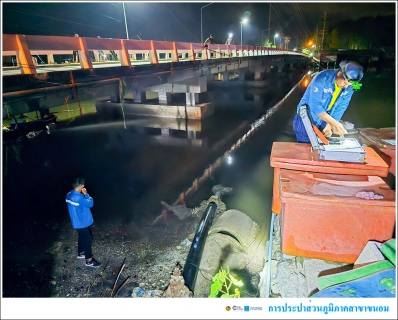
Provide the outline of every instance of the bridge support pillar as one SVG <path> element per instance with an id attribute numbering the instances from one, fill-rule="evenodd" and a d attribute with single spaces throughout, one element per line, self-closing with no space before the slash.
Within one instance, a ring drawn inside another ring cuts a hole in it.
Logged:
<path id="1" fill-rule="evenodd" d="M 239 69 L 238 73 L 238 77 L 239 81 L 241 81 L 245 80 L 245 76 L 246 70 Z"/>
<path id="2" fill-rule="evenodd" d="M 164 104 L 166 105 L 171 103 L 171 93 L 167 92 L 158 91 L 160 92 L 158 92 L 159 104 Z"/>
<path id="3" fill-rule="evenodd" d="M 195 140 L 197 139 L 196 135 L 196 131 L 192 131 L 188 130 L 187 133 L 187 138 L 191 140 Z"/>
<path id="4" fill-rule="evenodd" d="M 284 61 L 279 61 L 276 65 L 278 69 L 278 73 L 281 73 L 284 67 Z"/>
<path id="5" fill-rule="evenodd" d="M 223 72 L 222 75 L 222 81 L 229 81 L 229 76 L 230 72 Z"/>
<path id="6" fill-rule="evenodd" d="M 254 74 L 254 80 L 263 80 L 263 72 L 259 71 L 255 71 Z"/>
<path id="7" fill-rule="evenodd" d="M 47 63 L 50 64 L 54 64 L 54 55 L 52 54 L 48 54 L 47 57 Z"/>
<path id="8" fill-rule="evenodd" d="M 199 103 L 199 93 L 186 93 L 186 106 L 193 106 Z"/>
<path id="9" fill-rule="evenodd" d="M 133 96 L 134 103 L 135 102 L 142 103 L 146 102 L 146 92 L 134 91 Z"/>

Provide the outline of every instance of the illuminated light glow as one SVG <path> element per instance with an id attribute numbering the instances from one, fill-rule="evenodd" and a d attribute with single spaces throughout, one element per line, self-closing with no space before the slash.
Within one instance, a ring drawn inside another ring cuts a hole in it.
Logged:
<path id="1" fill-rule="evenodd" d="M 227 163 L 230 164 L 232 164 L 232 158 L 229 154 L 227 158 Z"/>

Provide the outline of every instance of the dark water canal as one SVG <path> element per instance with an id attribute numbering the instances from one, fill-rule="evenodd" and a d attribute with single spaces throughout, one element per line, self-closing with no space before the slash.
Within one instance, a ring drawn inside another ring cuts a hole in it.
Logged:
<path id="1" fill-rule="evenodd" d="M 200 122 L 201 130 L 188 135 L 184 130 L 159 133 L 159 129 L 149 129 L 153 120 L 139 118 L 126 114 L 126 130 L 121 122 L 101 122 L 95 114 L 85 116 L 67 125 L 61 123 L 57 129 L 51 127 L 50 134 L 43 133 L 9 148 L 6 171 L 3 163 L 3 296 L 27 296 L 14 290 L 16 282 L 25 282 L 35 276 L 35 268 L 51 268 L 51 261 L 43 260 L 42 254 L 57 238 L 56 224 L 69 219 L 65 198 L 74 177 L 84 176 L 89 194 L 94 198 L 95 205 L 92 211 L 98 228 L 103 224 L 113 224 L 116 228 L 122 224 L 134 223 L 138 228 L 144 228 L 158 216 L 162 209 L 161 200 L 171 204 L 178 199 L 179 195 L 191 187 L 194 180 L 203 175 L 204 170 L 221 156 L 247 132 L 251 124 L 284 97 L 300 79 L 301 75 L 276 78 L 267 89 L 208 88 L 215 105 L 215 115 Z M 231 154 L 230 162 L 222 163 L 196 191 L 185 199 L 187 207 L 193 208 L 212 195 L 211 188 L 217 184 L 233 188 L 235 192 L 222 198 L 228 209 L 237 209 L 243 211 L 259 224 L 268 226 L 271 214 L 273 168 L 268 164 L 273 141 L 295 141 L 291 123 L 295 113 L 297 104 L 305 89 L 305 79 L 287 98 L 278 109 L 250 138 Z M 354 95 L 352 102 L 343 119 L 354 123 L 357 128 L 370 127 L 395 127 L 395 75 L 391 73 L 378 74 L 369 72 L 364 76 L 362 89 Z M 26 272 L 16 271 L 15 265 L 26 266 Z"/>

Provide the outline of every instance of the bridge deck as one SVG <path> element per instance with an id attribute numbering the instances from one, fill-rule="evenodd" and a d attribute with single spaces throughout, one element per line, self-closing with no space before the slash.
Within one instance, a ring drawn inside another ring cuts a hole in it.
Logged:
<path id="1" fill-rule="evenodd" d="M 3 34 L 3 46 L 2 51 L 3 57 L 14 57 L 20 74 L 37 74 L 44 68 L 39 65 L 35 56 L 47 55 L 47 62 L 52 68 L 42 72 L 54 71 L 54 55 L 73 55 L 73 52 L 77 52 L 79 64 L 76 69 L 91 69 L 101 64 L 93 63 L 98 57 L 99 52 L 113 52 L 118 58 L 120 66 L 130 66 L 143 63 L 154 64 L 169 62 L 221 59 L 227 60 L 234 57 L 246 57 L 276 55 L 295 55 L 307 57 L 305 54 L 294 51 L 256 46 L 244 46 L 217 44 L 211 44 L 205 49 L 201 43 L 192 43 L 140 40 L 111 39 L 70 37 L 25 35 L 13 34 Z M 14 69 L 3 69 L 6 75 L 16 74 Z M 138 56 L 143 57 L 144 62 L 139 61 Z M 71 69 L 75 69 L 76 65 L 71 65 Z"/>

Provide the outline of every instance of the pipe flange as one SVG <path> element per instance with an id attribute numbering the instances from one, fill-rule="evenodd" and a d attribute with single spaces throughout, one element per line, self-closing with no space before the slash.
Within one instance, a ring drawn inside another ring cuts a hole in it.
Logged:
<path id="1" fill-rule="evenodd" d="M 220 197 L 223 195 L 232 193 L 233 189 L 234 188 L 228 187 L 224 187 L 221 185 L 214 185 L 212 189 L 213 194 Z"/>

